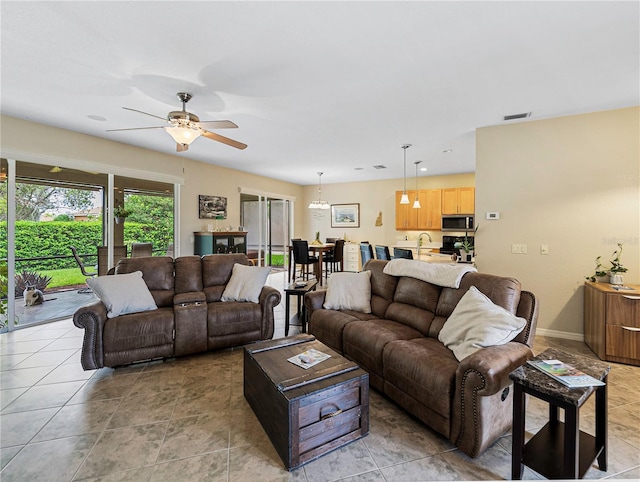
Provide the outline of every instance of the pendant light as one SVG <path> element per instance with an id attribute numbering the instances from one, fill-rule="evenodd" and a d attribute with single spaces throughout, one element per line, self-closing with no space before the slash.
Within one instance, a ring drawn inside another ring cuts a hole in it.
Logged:
<path id="1" fill-rule="evenodd" d="M 321 200 L 321 177 L 323 174 L 323 172 L 318 172 L 319 179 L 318 190 L 318 199 L 317 201 L 313 201 L 309 204 L 308 208 L 311 209 L 320 209 L 325 210 L 330 209 L 330 206 L 328 202 L 324 200 Z"/>
<path id="2" fill-rule="evenodd" d="M 404 172 L 404 184 L 403 193 L 400 202 L 400 204 L 409 204 L 410 202 L 407 194 L 406 185 L 406 149 L 412 146 L 410 145 L 412 144 L 405 144 L 401 146 L 404 151 L 404 162 L 403 166 Z"/>
<path id="3" fill-rule="evenodd" d="M 415 199 L 413 204 L 413 208 L 416 209 L 420 209 L 421 205 L 419 201 L 418 192 L 418 165 L 423 161 L 416 161 L 414 162 L 415 166 L 415 174 L 416 190 Z"/>

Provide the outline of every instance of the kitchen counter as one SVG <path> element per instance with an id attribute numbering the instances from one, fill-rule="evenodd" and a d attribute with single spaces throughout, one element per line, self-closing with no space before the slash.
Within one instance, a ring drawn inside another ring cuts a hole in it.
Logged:
<path id="1" fill-rule="evenodd" d="M 440 244 L 431 243 L 423 244 L 420 248 L 420 253 L 418 257 L 417 253 L 416 241 L 398 241 L 394 247 L 409 249 L 413 252 L 414 259 L 416 259 L 427 262 L 438 263 L 448 263 L 455 264 L 452 260 L 450 254 L 442 254 L 439 252 L 440 248 Z"/>

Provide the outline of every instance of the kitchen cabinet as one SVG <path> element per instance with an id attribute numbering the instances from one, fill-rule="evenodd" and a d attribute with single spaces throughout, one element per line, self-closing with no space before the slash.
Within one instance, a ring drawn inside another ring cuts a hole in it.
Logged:
<path id="1" fill-rule="evenodd" d="M 237 232 L 227 231 L 225 232 L 194 232 L 194 254 L 200 256 L 209 254 L 246 253 L 246 240 L 247 232 Z"/>
<path id="2" fill-rule="evenodd" d="M 609 361 L 635 365 L 640 365 L 640 286 L 628 285 L 634 290 L 616 290 L 607 283 L 596 283 L 588 281 L 585 285 L 584 296 L 584 334 L 585 342 L 600 359 Z"/>
<path id="3" fill-rule="evenodd" d="M 407 194 L 410 200 L 410 204 L 400 204 L 400 200 L 402 196 L 402 191 L 396 191 L 396 230 L 441 230 L 441 189 L 435 189 L 433 190 L 418 190 L 418 196 L 421 206 L 418 210 L 412 207 L 416 197 L 416 190 L 407 190 Z"/>
<path id="4" fill-rule="evenodd" d="M 360 254 L 359 245 L 354 243 L 344 243 L 343 254 L 343 271 L 358 272 L 359 270 L 360 258 Z"/>
<path id="5" fill-rule="evenodd" d="M 419 200 L 421 204 L 421 208 L 417 210 L 418 212 L 418 230 L 441 230 L 441 224 L 442 215 L 441 204 L 441 189 L 435 189 L 433 190 L 419 190 Z"/>
<path id="6" fill-rule="evenodd" d="M 442 214 L 474 214 L 475 210 L 475 187 L 462 187 L 460 188 L 446 188 L 442 189 Z"/>

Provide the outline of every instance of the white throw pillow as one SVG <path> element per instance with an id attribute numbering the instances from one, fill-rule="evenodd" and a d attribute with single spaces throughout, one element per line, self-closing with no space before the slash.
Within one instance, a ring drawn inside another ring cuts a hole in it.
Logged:
<path id="1" fill-rule="evenodd" d="M 467 292 L 460 300 L 443 326 L 438 336 L 439 341 L 452 350 L 456 358 L 460 361 L 482 348 L 490 346 L 501 345 L 513 340 L 524 328 L 527 322 L 524 318 L 518 317 L 494 303 L 474 286 L 471 286 Z"/>
<path id="2" fill-rule="evenodd" d="M 359 273 L 345 272 L 337 272 L 331 275 L 324 303 L 322 308 L 337 310 L 350 310 L 365 313 L 371 313 L 371 286 L 370 282 L 371 272 L 369 271 L 357 272 Z"/>
<path id="3" fill-rule="evenodd" d="M 107 308 L 107 318 L 113 318 L 120 315 L 157 309 L 154 299 L 143 279 L 141 270 L 131 273 L 96 277 L 86 279 L 87 284 Z"/>
<path id="4" fill-rule="evenodd" d="M 271 271 L 271 267 L 260 267 L 248 266 L 236 263 L 234 264 L 231 277 L 221 297 L 221 301 L 242 301 L 259 302 L 259 296 Z"/>

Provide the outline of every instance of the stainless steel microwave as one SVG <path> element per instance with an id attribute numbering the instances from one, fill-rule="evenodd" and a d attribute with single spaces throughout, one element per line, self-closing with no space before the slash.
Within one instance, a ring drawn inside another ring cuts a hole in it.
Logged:
<path id="1" fill-rule="evenodd" d="M 441 231 L 455 231 L 459 232 L 470 231 L 474 229 L 474 215 L 442 215 L 442 222 Z"/>

